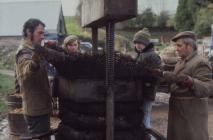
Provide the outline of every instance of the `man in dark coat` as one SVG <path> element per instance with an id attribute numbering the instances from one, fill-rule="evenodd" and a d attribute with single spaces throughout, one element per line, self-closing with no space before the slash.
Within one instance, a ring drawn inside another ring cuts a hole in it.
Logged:
<path id="1" fill-rule="evenodd" d="M 205 59 L 198 55 L 196 41 L 196 36 L 193 32 L 189 31 L 185 31 L 178 34 L 171 39 L 176 43 L 176 49 L 178 54 L 182 59 L 177 63 L 173 72 L 159 71 L 163 77 L 170 85 L 170 91 L 171 95 L 169 103 L 168 128 L 167 135 L 168 140 L 209 140 L 208 131 L 208 96 L 212 95 L 213 83 L 211 77 L 211 69 L 208 63 Z"/>
<path id="2" fill-rule="evenodd" d="M 161 60 L 158 54 L 155 52 L 153 43 L 149 41 L 151 36 L 148 29 L 146 28 L 144 28 L 136 33 L 134 36 L 133 41 L 135 49 L 135 50 L 138 54 L 137 58 L 137 62 L 142 68 L 143 66 L 143 71 L 140 71 L 141 74 L 142 72 L 143 77 L 141 85 L 142 87 L 142 92 L 143 102 L 142 109 L 144 113 L 143 124 L 144 124 L 146 128 L 151 128 L 150 120 L 151 118 L 151 113 L 152 105 L 154 101 L 156 93 L 157 88 L 159 83 L 159 78 L 157 77 L 153 77 L 153 76 L 149 74 L 149 69 L 158 68 L 160 68 L 161 64 Z"/>

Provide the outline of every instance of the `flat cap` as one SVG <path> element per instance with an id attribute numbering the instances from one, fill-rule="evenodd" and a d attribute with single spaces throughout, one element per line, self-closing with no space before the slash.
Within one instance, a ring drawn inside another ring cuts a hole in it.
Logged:
<path id="1" fill-rule="evenodd" d="M 183 31 L 185 32 L 181 32 L 174 36 L 171 40 L 175 42 L 179 39 L 181 38 L 188 37 L 194 39 L 192 40 L 196 40 L 196 34 L 194 32 L 190 31 Z"/>

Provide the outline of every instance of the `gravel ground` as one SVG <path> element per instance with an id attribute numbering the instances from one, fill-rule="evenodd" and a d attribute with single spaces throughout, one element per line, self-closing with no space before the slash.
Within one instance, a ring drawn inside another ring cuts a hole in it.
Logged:
<path id="1" fill-rule="evenodd" d="M 157 93 L 154 105 L 153 104 L 152 115 L 151 122 L 152 128 L 156 130 L 165 136 L 166 136 L 167 130 L 168 113 L 168 106 L 169 98 L 169 94 L 167 94 L 160 92 L 161 93 Z"/>
<path id="2" fill-rule="evenodd" d="M 157 130 L 159 132 L 165 136 L 166 136 L 167 130 L 168 112 L 168 106 L 169 94 L 161 93 L 157 93 L 157 94 L 154 106 L 153 105 L 152 116 L 152 125 L 153 129 Z M 210 140 L 213 140 L 213 98 L 210 98 L 209 101 L 209 113 L 208 124 L 209 134 Z"/>
<path id="3" fill-rule="evenodd" d="M 0 140 L 8 140 L 9 139 L 9 135 L 8 131 L 9 133 L 8 128 L 8 122 L 6 118 L 1 121 L 0 122 Z"/>

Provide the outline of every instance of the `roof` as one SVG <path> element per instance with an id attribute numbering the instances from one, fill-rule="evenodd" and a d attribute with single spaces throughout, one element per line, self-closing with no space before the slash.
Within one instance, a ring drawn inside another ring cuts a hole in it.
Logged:
<path id="1" fill-rule="evenodd" d="M 61 2 L 60 0 L 21 0 L 17 1 L 7 0 L 1 0 L 0 3 L 0 36 L 18 36 L 22 35 L 22 30 L 24 22 L 28 20 L 30 18 L 37 18 L 41 20 L 45 23 L 46 27 L 45 29 L 50 32 L 57 32 L 57 28 L 59 20 L 60 15 L 62 11 L 62 7 Z"/>

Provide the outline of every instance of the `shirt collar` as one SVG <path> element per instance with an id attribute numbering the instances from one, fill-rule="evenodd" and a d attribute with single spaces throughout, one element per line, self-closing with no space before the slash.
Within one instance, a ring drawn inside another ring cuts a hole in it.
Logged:
<path id="1" fill-rule="evenodd" d="M 26 39 L 22 39 L 21 42 L 21 46 L 31 49 L 34 49 L 33 45 L 29 43 Z"/>
<path id="2" fill-rule="evenodd" d="M 197 51 L 193 51 L 190 55 L 185 58 L 185 60 L 186 62 L 193 58 L 194 56 L 198 54 L 198 52 Z"/>

